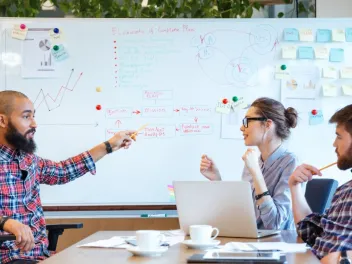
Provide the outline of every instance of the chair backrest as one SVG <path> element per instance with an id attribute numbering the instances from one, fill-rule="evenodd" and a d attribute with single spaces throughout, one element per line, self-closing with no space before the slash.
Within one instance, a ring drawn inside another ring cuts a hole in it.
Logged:
<path id="1" fill-rule="evenodd" d="M 322 178 L 324 179 L 313 179 L 307 183 L 305 195 L 305 197 L 312 211 L 312 212 L 319 213 L 323 213 L 330 205 L 334 194 L 338 186 L 338 182 L 336 180 L 332 179 L 328 179 Z"/>

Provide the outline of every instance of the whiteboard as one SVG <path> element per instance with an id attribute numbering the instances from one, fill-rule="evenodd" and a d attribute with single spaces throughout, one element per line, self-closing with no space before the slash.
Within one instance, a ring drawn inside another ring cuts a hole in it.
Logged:
<path id="1" fill-rule="evenodd" d="M 315 34 L 317 29 L 345 29 L 351 25 L 352 19 L 298 19 L 183 20 L 95 19 L 1 19 L 1 90 L 10 89 L 22 91 L 34 102 L 38 127 L 35 139 L 38 146 L 37 154 L 42 157 L 59 161 L 89 149 L 111 137 L 117 130 L 136 129 L 145 124 L 150 124 L 139 136 L 137 142 L 128 150 L 121 150 L 105 157 L 97 163 L 97 175 L 88 174 L 64 186 L 41 186 L 42 205 L 164 205 L 175 203 L 168 188 L 176 180 L 205 180 L 199 171 L 200 156 L 205 153 L 215 160 L 224 180 L 239 180 L 243 169 L 242 155 L 246 149 L 239 131 L 241 120 L 245 110 L 241 107 L 230 115 L 215 112 L 216 106 L 223 98 L 242 97 L 246 104 L 261 96 L 267 96 L 284 102 L 286 106 L 295 106 L 300 114 L 299 124 L 286 144 L 301 160 L 321 167 L 336 160 L 332 145 L 334 137 L 334 125 L 329 125 L 327 121 L 334 111 L 352 101 L 350 96 L 345 96 L 341 90 L 341 85 L 352 84 L 350 79 L 323 79 L 320 74 L 323 68 L 332 65 L 338 69 L 347 66 L 352 59 L 350 42 L 288 42 L 283 39 L 284 28 L 311 28 Z M 290 69 L 317 69 L 319 75 L 316 81 L 313 99 L 290 99 L 283 95 L 282 86 L 287 80 L 276 79 L 278 71 L 276 67 L 284 64 Z M 282 48 L 289 46 L 343 48 L 344 52 L 344 62 L 332 62 L 328 60 L 306 59 L 282 59 Z M 12 26 L 25 23 L 29 29 L 25 41 L 11 38 Z M 324 116 L 324 123 L 310 127 L 308 115 L 312 109 L 322 109 Z M 335 177 L 341 184 L 350 178 L 348 173 L 332 168 L 325 172 L 323 177 Z M 337 97 L 323 97 L 322 85 L 327 82 L 337 84 Z M 61 44 L 67 53 L 61 61 L 54 56 L 50 49 Z M 62 34 L 59 40 L 51 39 L 49 30 L 57 27 Z"/>

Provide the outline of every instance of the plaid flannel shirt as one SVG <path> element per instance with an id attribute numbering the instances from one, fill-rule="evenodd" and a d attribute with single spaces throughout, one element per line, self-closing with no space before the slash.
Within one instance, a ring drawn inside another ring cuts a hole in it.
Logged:
<path id="1" fill-rule="evenodd" d="M 336 252 L 352 250 L 352 181 L 349 181 L 337 189 L 332 201 L 331 207 L 322 214 L 313 213 L 307 216 L 297 224 L 297 231 L 299 235 L 306 243 L 312 247 L 312 252 L 320 259 L 332 252 Z"/>
<path id="2" fill-rule="evenodd" d="M 55 162 L 41 158 L 33 154 L 28 154 L 13 150 L 3 145 L 0 145 L 0 215 L 4 216 L 8 216 L 30 227 L 32 231 L 35 241 L 35 247 L 30 251 L 26 252 L 22 252 L 18 249 L 13 241 L 6 241 L 0 245 L 0 263 L 7 263 L 16 259 L 41 260 L 50 256 L 51 252 L 47 249 L 48 245 L 48 241 L 46 233 L 46 226 L 40 196 L 40 184 L 54 185 L 67 183 L 89 172 L 95 175 L 95 164 L 89 152 L 84 152 L 76 156 L 60 162 Z M 1 235 L 6 233 L 0 232 Z"/>

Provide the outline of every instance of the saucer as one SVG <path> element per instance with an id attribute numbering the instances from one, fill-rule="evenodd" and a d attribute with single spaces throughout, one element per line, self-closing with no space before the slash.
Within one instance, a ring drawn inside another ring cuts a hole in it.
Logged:
<path id="1" fill-rule="evenodd" d="M 195 243 L 191 240 L 183 240 L 185 241 L 181 242 L 189 248 L 196 249 L 202 249 L 200 250 L 212 248 L 220 244 L 221 241 L 217 240 L 212 240 L 206 243 L 198 244 L 200 243 Z"/>
<path id="2" fill-rule="evenodd" d="M 125 249 L 129 250 L 128 251 L 137 256 L 152 257 L 157 257 L 162 255 L 162 253 L 166 252 L 168 249 L 168 247 L 160 247 L 154 250 L 142 250 L 137 246 L 132 246 Z"/>

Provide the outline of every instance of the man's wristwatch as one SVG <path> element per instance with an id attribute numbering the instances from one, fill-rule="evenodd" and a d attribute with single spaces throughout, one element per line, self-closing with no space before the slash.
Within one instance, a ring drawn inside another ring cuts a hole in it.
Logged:
<path id="1" fill-rule="evenodd" d="M 4 231 L 4 225 L 6 222 L 7 221 L 12 218 L 8 217 L 9 216 L 1 216 L 0 219 L 0 231 Z"/>
<path id="2" fill-rule="evenodd" d="M 104 143 L 106 147 L 106 150 L 108 154 L 113 152 L 112 149 L 111 144 L 107 141 L 104 142 Z"/>
<path id="3" fill-rule="evenodd" d="M 352 262 L 351 263 L 351 259 L 348 258 L 347 253 L 346 251 L 342 251 L 341 254 L 339 262 L 339 264 L 351 264 Z"/>

